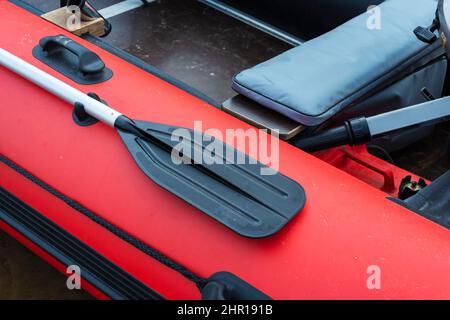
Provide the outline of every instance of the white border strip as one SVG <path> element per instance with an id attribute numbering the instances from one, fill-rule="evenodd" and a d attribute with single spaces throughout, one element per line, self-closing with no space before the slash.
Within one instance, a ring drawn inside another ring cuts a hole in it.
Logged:
<path id="1" fill-rule="evenodd" d="M 107 19 L 121 14 L 137 8 L 143 6 L 144 4 L 142 0 L 126 0 L 110 6 L 103 9 L 99 10 L 99 12 L 103 17 Z M 147 0 L 148 3 L 154 2 L 156 0 Z"/>

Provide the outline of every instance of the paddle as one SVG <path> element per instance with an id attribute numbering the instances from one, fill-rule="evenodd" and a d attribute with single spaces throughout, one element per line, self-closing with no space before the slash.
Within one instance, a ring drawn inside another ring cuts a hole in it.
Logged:
<path id="1" fill-rule="evenodd" d="M 139 167 L 149 178 L 168 191 L 174 194 L 241 235 L 253 238 L 267 237 L 277 232 L 303 208 L 305 201 L 305 194 L 303 188 L 293 180 L 277 172 L 273 175 L 261 175 L 261 170 L 267 167 L 260 163 L 253 161 L 246 155 L 224 144 L 222 149 L 214 154 L 205 151 L 207 144 L 183 136 L 182 143 L 189 146 L 193 152 L 185 152 L 179 155 L 186 161 L 178 165 L 173 158 L 174 149 L 180 142 L 173 138 L 175 130 L 181 128 L 143 121 L 135 121 L 19 58 L 0 48 L 0 64 L 71 104 L 82 104 L 89 115 L 116 129 Z M 228 157 L 229 153 L 246 160 L 243 164 L 234 164 Z M 192 155 L 200 153 L 203 155 L 203 162 L 196 161 Z M 194 137 L 194 130 L 186 129 L 190 137 Z M 179 149 L 175 149 L 179 154 Z"/>

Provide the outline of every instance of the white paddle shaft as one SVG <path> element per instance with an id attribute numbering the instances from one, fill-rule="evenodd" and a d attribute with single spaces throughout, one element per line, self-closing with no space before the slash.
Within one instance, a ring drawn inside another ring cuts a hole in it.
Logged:
<path id="1" fill-rule="evenodd" d="M 113 127 L 116 120 L 122 114 L 100 102 L 90 97 L 86 94 L 76 89 L 60 80 L 19 58 L 0 47 L 0 64 L 19 75 L 51 93 L 73 105 L 77 102 L 83 104 L 85 111 L 91 116 Z"/>

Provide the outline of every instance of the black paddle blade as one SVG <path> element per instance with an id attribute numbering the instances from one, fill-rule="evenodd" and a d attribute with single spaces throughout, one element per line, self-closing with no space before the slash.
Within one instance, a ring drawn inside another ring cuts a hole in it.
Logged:
<path id="1" fill-rule="evenodd" d="M 290 221 L 304 206 L 306 199 L 303 188 L 295 181 L 277 172 L 272 175 L 261 175 L 261 169 L 266 168 L 263 164 L 253 161 L 246 155 L 225 144 L 219 151 L 212 152 L 205 152 L 206 148 L 211 142 L 202 142 L 198 143 L 197 139 L 188 139 L 184 134 L 182 140 L 180 136 L 172 142 L 174 131 L 181 128 L 139 121 L 134 122 L 140 131 L 144 131 L 148 134 L 148 138 L 119 129 L 118 131 L 129 151 L 143 172 L 151 179 L 160 186 L 184 200 L 242 236 L 253 238 L 260 238 L 272 235 L 278 231 Z M 181 164 L 175 163 L 173 153 L 174 148 L 179 151 L 180 145 L 192 147 L 192 154 L 182 153 L 185 161 Z M 197 159 L 192 156 L 195 152 L 201 152 L 204 156 L 204 162 L 195 162 L 190 159 Z M 242 164 L 231 164 L 226 161 L 236 163 L 228 157 L 234 153 L 234 159 L 240 158 Z M 194 131 L 187 129 L 183 129 L 193 137 Z M 214 156 L 215 162 L 210 161 Z"/>

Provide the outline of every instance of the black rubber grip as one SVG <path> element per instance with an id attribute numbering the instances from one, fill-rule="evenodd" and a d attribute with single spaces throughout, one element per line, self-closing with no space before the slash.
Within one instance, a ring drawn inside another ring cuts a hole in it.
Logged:
<path id="1" fill-rule="evenodd" d="M 344 125 L 339 127 L 328 130 L 308 138 L 302 139 L 294 143 L 295 146 L 305 151 L 312 152 L 326 149 L 350 143 L 351 137 L 348 130 L 347 126 Z"/>
<path id="2" fill-rule="evenodd" d="M 295 146 L 305 151 L 312 152 L 323 150 L 343 145 L 359 145 L 368 142 L 371 138 L 370 131 L 367 124 L 367 119 L 363 118 L 358 118 L 347 121 L 344 125 L 322 132 L 310 137 L 299 140 L 293 143 Z"/>

